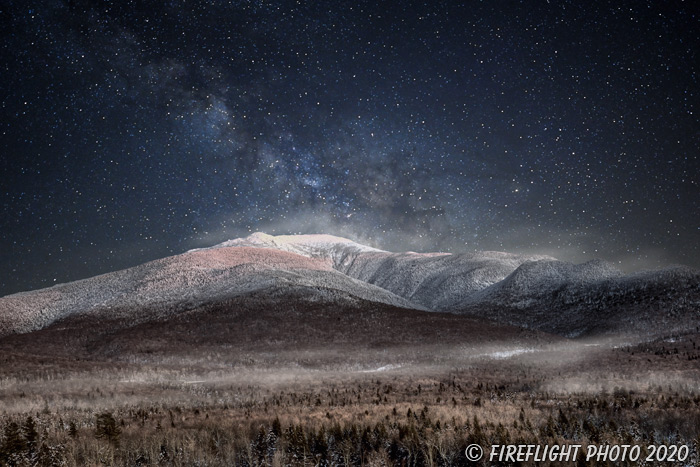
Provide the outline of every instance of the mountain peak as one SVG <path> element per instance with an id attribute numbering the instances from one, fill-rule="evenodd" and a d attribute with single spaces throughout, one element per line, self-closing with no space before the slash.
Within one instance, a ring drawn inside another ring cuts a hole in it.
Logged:
<path id="1" fill-rule="evenodd" d="M 292 293 L 336 303 L 362 300 L 399 307 L 475 314 L 513 324 L 572 335 L 594 328 L 608 315 L 621 316 L 618 323 L 637 323 L 638 328 L 674 318 L 684 330 L 690 315 L 696 327 L 700 272 L 685 267 L 625 276 L 611 264 L 598 260 L 578 265 L 559 261 L 547 256 L 486 252 L 452 254 L 389 253 L 334 235 L 273 235 L 257 232 L 246 237 L 228 241 L 215 246 L 153 261 L 131 268 L 45 289 L 0 298 L 0 335 L 41 329 L 59 320 L 77 316 L 88 316 L 134 323 L 150 319 L 164 319 L 197 307 L 245 296 L 285 297 Z M 672 308 L 672 315 L 657 312 Z"/>
<path id="2" fill-rule="evenodd" d="M 260 232 L 256 232 L 246 237 L 226 241 L 210 248 L 249 247 L 268 248 L 291 252 L 309 257 L 336 259 L 349 253 L 382 252 L 384 251 L 361 244 L 345 238 L 326 234 L 280 235 L 275 236 Z"/>

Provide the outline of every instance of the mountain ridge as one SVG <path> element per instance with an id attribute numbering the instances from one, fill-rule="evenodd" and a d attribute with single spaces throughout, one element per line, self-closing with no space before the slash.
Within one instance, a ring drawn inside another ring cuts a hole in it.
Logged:
<path id="1" fill-rule="evenodd" d="M 279 290 L 282 297 L 285 290 L 306 290 L 309 296 L 328 303 L 357 299 L 408 309 L 458 313 L 487 318 L 496 322 L 571 336 L 583 335 L 610 324 L 612 332 L 633 320 L 633 313 L 640 315 L 637 321 L 653 327 L 654 320 L 670 323 L 663 310 L 669 306 L 674 310 L 673 329 L 682 329 L 682 318 L 691 326 L 700 320 L 700 272 L 689 267 L 671 268 L 625 275 L 611 264 L 599 259 L 574 265 L 545 255 L 523 255 L 500 252 L 450 253 L 392 253 L 332 235 L 297 235 L 273 236 L 258 232 L 249 236 L 145 263 L 135 267 L 34 291 L 22 292 L 0 298 L 0 334 L 21 333 L 41 329 L 67 317 L 86 315 L 111 319 L 118 310 L 134 323 L 176 315 L 190 309 L 263 290 Z M 279 307 L 287 306 L 281 298 Z"/>

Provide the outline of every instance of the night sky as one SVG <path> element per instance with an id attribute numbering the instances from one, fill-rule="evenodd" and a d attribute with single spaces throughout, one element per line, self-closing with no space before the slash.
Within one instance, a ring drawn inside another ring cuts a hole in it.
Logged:
<path id="1" fill-rule="evenodd" d="M 689 1 L 486 1 L 482 2 L 270 1 L 3 1 L 0 5 L 0 200 L 0 295 L 95 275 L 260 231 L 272 234 L 331 233 L 392 251 L 452 251 L 493 250 L 547 254 L 576 263 L 601 257 L 628 271 L 677 263 L 700 267 L 700 127 L 698 116 L 700 32 L 697 3 Z"/>

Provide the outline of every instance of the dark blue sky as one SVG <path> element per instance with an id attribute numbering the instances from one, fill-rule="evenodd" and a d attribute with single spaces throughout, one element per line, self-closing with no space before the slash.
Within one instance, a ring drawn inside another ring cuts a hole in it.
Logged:
<path id="1" fill-rule="evenodd" d="M 389 250 L 538 252 L 577 262 L 600 257 L 629 270 L 679 263 L 700 267 L 698 71 L 700 44 L 697 6 L 693 2 L 589 1 L 383 2 L 193 1 L 28 1 L 5 1 L 0 6 L 1 192 L 0 294 L 32 289 L 126 267 L 258 231 L 270 233 L 334 233 Z"/>

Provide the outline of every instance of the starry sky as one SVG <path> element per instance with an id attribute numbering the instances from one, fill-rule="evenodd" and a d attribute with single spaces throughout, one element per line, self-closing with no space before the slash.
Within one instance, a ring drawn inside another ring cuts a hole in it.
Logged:
<path id="1" fill-rule="evenodd" d="M 272 234 L 331 233 L 392 251 L 460 251 L 489 250 L 549 254 L 575 263 L 601 257 L 628 271 L 677 263 L 700 267 L 700 125 L 698 119 L 700 31 L 698 4 L 690 1 L 434 1 L 424 2 L 330 1 L 4 0 L 0 5 L 0 238 L 0 295 L 82 278 L 262 231 Z"/>

